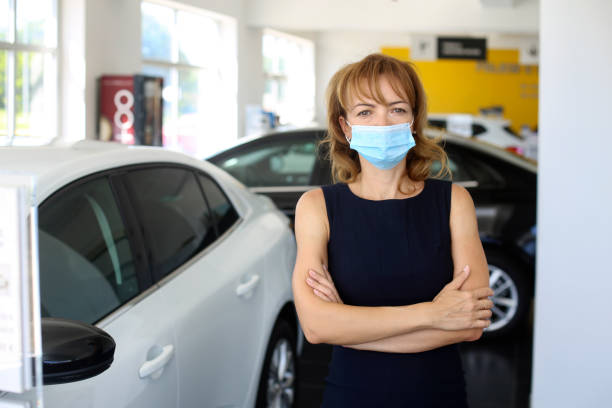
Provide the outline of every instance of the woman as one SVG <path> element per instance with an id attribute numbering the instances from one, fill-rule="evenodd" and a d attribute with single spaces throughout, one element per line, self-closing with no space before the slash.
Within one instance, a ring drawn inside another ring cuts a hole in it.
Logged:
<path id="1" fill-rule="evenodd" d="M 463 188 L 445 181 L 428 178 L 432 161 L 439 160 L 447 170 L 444 150 L 423 135 L 423 126 L 426 121 L 426 102 L 422 85 L 411 65 L 386 56 L 373 54 L 336 72 L 328 87 L 328 137 L 333 175 L 339 183 L 305 192 L 296 206 L 295 227 L 298 251 L 292 282 L 297 312 L 307 340 L 312 343 L 326 343 L 334 345 L 323 401 L 323 407 L 467 407 L 463 374 L 456 343 L 477 340 L 490 322 L 492 302 L 487 298 L 493 294 L 488 285 L 488 267 L 478 233 L 474 205 L 468 192 Z"/>

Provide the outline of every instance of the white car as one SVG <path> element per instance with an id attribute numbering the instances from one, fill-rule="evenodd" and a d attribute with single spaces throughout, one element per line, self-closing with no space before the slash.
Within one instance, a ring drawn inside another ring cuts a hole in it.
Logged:
<path id="1" fill-rule="evenodd" d="M 460 114 L 436 114 L 432 113 L 428 115 L 428 124 L 431 128 L 444 130 L 457 135 L 469 137 L 513 151 L 520 154 L 524 153 L 528 147 L 525 139 L 513 132 L 510 128 L 510 122 L 502 118 L 479 116 Z"/>
<path id="2" fill-rule="evenodd" d="M 0 171 L 35 174 L 39 225 L 41 316 L 71 319 L 98 327 L 111 336 L 117 346 L 109 369 L 96 369 L 59 373 L 43 388 L 45 407 L 137 408 L 290 406 L 296 386 L 298 339 L 302 338 L 293 303 L 290 279 L 296 256 L 295 240 L 287 219 L 267 198 L 251 194 L 238 181 L 211 164 L 157 148 L 131 147 L 108 143 L 84 141 L 64 147 L 0 148 Z M 43 330 L 44 358 L 53 360 L 53 345 L 46 344 Z M 76 344 L 63 350 L 79 349 Z"/>

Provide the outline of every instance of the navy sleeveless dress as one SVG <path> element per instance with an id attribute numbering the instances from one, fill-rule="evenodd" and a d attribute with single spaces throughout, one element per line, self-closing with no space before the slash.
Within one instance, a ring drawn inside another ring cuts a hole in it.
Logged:
<path id="1" fill-rule="evenodd" d="M 432 300 L 453 277 L 449 224 L 451 189 L 451 182 L 427 178 L 422 191 L 415 197 L 375 201 L 362 198 L 354 194 L 346 184 L 341 183 L 322 187 L 325 199 L 330 229 L 328 248 L 328 266 L 338 292 L 345 304 L 360 306 L 393 306 L 408 305 Z M 464 375 L 457 344 L 419 353 L 389 353 L 359 350 L 334 345 L 325 388 L 322 406 L 326 408 L 392 407 L 467 407 Z"/>

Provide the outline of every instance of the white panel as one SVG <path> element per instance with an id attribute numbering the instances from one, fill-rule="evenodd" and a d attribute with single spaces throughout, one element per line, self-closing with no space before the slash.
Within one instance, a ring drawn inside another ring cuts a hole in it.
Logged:
<path id="1" fill-rule="evenodd" d="M 542 0 L 541 22 L 540 122 L 537 265 L 532 403 L 532 408 L 565 407 L 608 407 L 612 398 L 612 354 L 609 349 L 612 344 L 612 296 L 612 269 L 610 265 L 612 220 L 612 168 L 609 163 L 612 146 L 609 123 L 612 88 L 612 48 L 606 45 L 612 34 L 612 2 L 605 0 L 578 2 L 571 0 Z"/>

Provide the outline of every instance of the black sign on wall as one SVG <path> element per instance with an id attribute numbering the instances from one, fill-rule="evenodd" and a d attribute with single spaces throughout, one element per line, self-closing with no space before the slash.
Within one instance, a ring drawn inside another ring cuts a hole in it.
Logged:
<path id="1" fill-rule="evenodd" d="M 437 37 L 438 53 L 438 59 L 458 59 L 479 60 L 486 61 L 486 38 L 453 37 Z"/>

